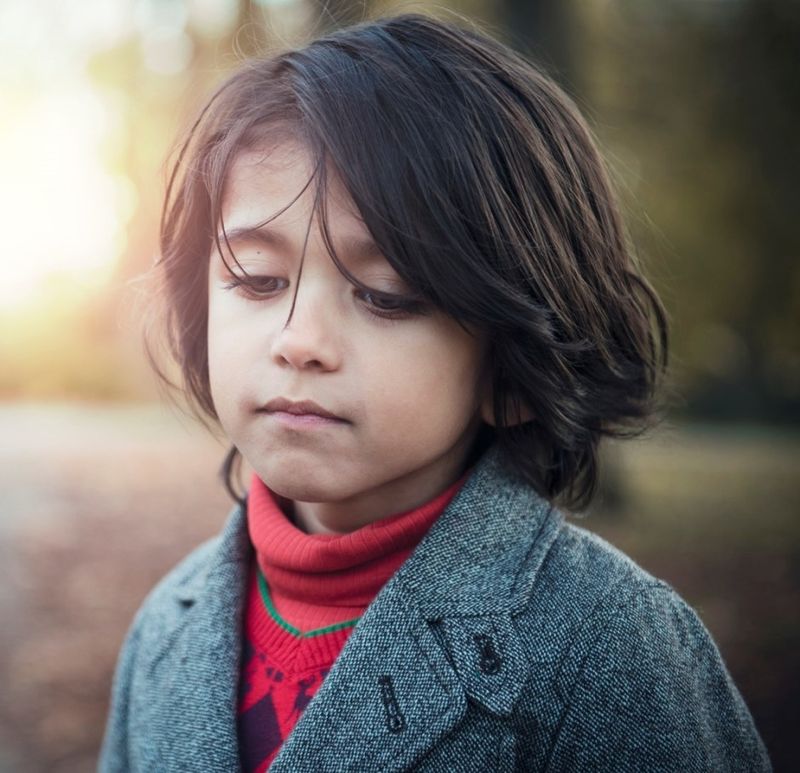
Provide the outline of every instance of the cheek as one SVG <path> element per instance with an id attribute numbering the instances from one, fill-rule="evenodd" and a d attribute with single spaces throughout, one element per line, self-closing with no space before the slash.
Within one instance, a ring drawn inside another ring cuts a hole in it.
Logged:
<path id="1" fill-rule="evenodd" d="M 243 356 L 244 349 L 249 345 L 253 338 L 253 331 L 259 328 L 258 319 L 254 319 L 250 308 L 239 300 L 230 291 L 216 290 L 210 293 L 209 301 L 207 334 L 210 366 L 212 355 L 216 362 L 223 363 Z"/>
<path id="2" fill-rule="evenodd" d="M 229 303 L 212 292 L 209 303 L 207 330 L 208 364 L 210 391 L 217 413 L 224 425 L 235 399 L 237 387 L 234 374 L 241 373 L 244 355 L 241 346 L 243 339 Z"/>
<path id="3" fill-rule="evenodd" d="M 224 372 L 224 363 L 219 361 L 227 350 L 222 340 L 225 328 L 221 321 L 218 307 L 213 303 L 209 303 L 209 309 L 207 327 L 207 342 L 209 377 L 213 394 L 219 375 Z"/>
<path id="4" fill-rule="evenodd" d="M 417 357 L 425 376 L 425 380 L 439 384 L 437 391 L 446 395 L 448 391 L 455 397 L 474 394 L 481 361 L 481 349 L 479 343 L 458 328 L 456 333 L 452 328 L 456 323 L 442 323 L 442 329 L 437 329 Z"/>
<path id="5" fill-rule="evenodd" d="M 377 400 L 382 406 L 382 412 L 388 421 L 403 416 L 413 425 L 420 428 L 432 422 L 440 430 L 440 423 L 457 423 L 470 417 L 476 409 L 480 359 L 477 344 L 470 339 L 441 335 L 435 330 L 423 336 L 410 337 L 407 341 L 396 340 L 391 345 L 373 346 L 371 356 L 364 361 L 362 382 L 368 390 L 367 399 Z"/>

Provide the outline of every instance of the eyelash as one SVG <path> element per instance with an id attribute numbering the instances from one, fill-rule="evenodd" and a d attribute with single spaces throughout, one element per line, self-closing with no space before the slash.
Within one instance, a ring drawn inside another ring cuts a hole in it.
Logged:
<path id="1" fill-rule="evenodd" d="M 425 304 L 417 300 L 374 291 L 365 293 L 361 290 L 362 295 L 371 296 L 379 300 L 388 301 L 396 304 L 395 309 L 382 309 L 373 303 L 365 302 L 366 310 L 372 315 L 384 321 L 396 321 L 425 312 Z M 249 281 L 233 276 L 222 287 L 226 290 L 238 290 L 243 297 L 250 300 L 261 300 L 277 288 L 272 287 L 268 289 L 256 289 L 258 284 L 267 282 L 271 284 L 275 282 L 275 277 L 251 277 Z"/>

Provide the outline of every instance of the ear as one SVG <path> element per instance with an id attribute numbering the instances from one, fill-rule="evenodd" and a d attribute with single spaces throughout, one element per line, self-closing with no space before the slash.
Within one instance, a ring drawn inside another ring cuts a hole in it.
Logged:
<path id="1" fill-rule="evenodd" d="M 515 400 L 512 395 L 506 395 L 506 404 L 507 426 L 514 426 L 531 421 L 535 418 L 533 412 L 519 399 Z M 488 424 L 492 426 L 496 426 L 493 408 L 493 386 L 490 378 L 485 381 L 484 394 L 480 409 L 481 418 Z"/>

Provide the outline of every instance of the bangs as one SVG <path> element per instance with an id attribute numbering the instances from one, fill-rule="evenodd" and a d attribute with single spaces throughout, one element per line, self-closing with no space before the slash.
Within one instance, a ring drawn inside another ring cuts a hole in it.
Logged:
<path id="1" fill-rule="evenodd" d="M 434 306 L 459 321 L 503 326 L 508 315 L 496 313 L 500 296 L 492 292 L 493 285 L 505 295 L 510 286 L 497 287 L 499 278 L 516 263 L 509 251 L 514 242 L 513 233 L 504 251 L 493 237 L 502 231 L 492 218 L 491 202 L 499 188 L 493 170 L 478 167 L 494 152 L 484 141 L 514 146 L 501 124 L 482 126 L 487 120 L 492 124 L 492 110 L 480 110 L 470 97 L 469 76 L 462 82 L 425 47 L 424 35 L 402 40 L 381 28 L 360 29 L 359 48 L 334 35 L 286 57 L 286 66 L 291 71 L 298 109 L 319 153 L 326 154 L 374 239 L 398 274 Z"/>
<path id="2" fill-rule="evenodd" d="M 375 296 L 387 296 L 364 283 L 347 268 L 346 261 L 337 250 L 330 229 L 329 205 L 334 195 L 341 205 L 343 196 L 347 199 L 347 207 L 366 228 L 378 251 L 397 272 L 409 287 L 411 293 L 406 293 L 404 303 L 411 305 L 420 313 L 427 313 L 432 302 L 421 291 L 412 272 L 407 271 L 402 261 L 392 260 L 384 243 L 371 232 L 338 170 L 332 164 L 330 152 L 324 145 L 321 138 L 292 130 L 286 125 L 271 126 L 257 125 L 245 129 L 240 136 L 228 136 L 224 144 L 215 150 L 211 165 L 213 172 L 208 181 L 208 187 L 211 221 L 214 225 L 212 241 L 224 265 L 231 272 L 231 262 L 238 268 L 237 275 L 244 286 L 253 286 L 259 279 L 251 277 L 244 265 L 239 262 L 234 248 L 229 239 L 223 213 L 226 192 L 233 166 L 242 154 L 253 152 L 267 158 L 271 152 L 285 144 L 298 145 L 310 155 L 312 171 L 299 192 L 276 211 L 247 227 L 253 231 L 263 228 L 289 209 L 311 188 L 314 202 L 308 222 L 292 304 L 287 325 L 293 313 L 309 235 L 313 220 L 317 219 L 327 252 L 339 272 L 354 286 Z"/>

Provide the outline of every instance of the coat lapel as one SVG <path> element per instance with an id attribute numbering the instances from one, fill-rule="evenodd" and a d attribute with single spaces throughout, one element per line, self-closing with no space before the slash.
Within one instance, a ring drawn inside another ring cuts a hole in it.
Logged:
<path id="1" fill-rule="evenodd" d="M 243 510 L 238 507 L 232 512 L 209 560 L 200 562 L 200 569 L 174 590 L 171 608 L 160 606 L 164 619 L 151 646 L 143 646 L 141 651 L 154 653 L 143 669 L 151 689 L 142 690 L 146 703 L 140 710 L 151 717 L 150 727 L 157 729 L 148 734 L 146 756 L 158 761 L 156 768 L 166 770 L 203 770 L 240 771 L 236 716 L 241 646 L 241 630 L 250 548 Z"/>
<path id="2" fill-rule="evenodd" d="M 526 605 L 537 572 L 557 535 L 562 517 L 528 486 L 508 475 L 495 445 L 485 453 L 471 476 L 398 572 L 389 580 L 361 618 L 334 665 L 283 746 L 270 770 L 285 773 L 292 771 L 409 770 L 463 719 L 467 709 L 467 696 L 495 714 L 508 716 L 525 683 L 528 665 L 510 617 Z"/>
<path id="3" fill-rule="evenodd" d="M 430 629 L 411 606 L 406 605 L 396 585 L 380 594 L 380 602 L 372 604 L 362 617 L 317 693 L 307 707 L 270 768 L 278 773 L 339 770 L 356 771 L 376 770 L 395 771 L 406 770 L 460 721 L 466 710 L 466 695 Z"/>
<path id="4" fill-rule="evenodd" d="M 460 722 L 467 711 L 467 696 L 499 715 L 509 713 L 524 683 L 527 665 L 510 618 L 526 604 L 537 572 L 558 532 L 560 516 L 528 486 L 507 474 L 496 445 L 486 452 L 467 481 L 398 572 L 390 579 L 364 613 L 333 666 L 286 741 L 270 769 L 279 773 L 334 770 L 408 770 Z M 170 685 L 161 701 L 166 715 L 189 717 L 192 724 L 213 728 L 214 748 L 199 748 L 198 733 L 175 732 L 170 757 L 188 762 L 202 760 L 220 770 L 238 770 L 237 701 L 241 651 L 241 629 L 248 567 L 252 554 L 243 507 L 233 510 L 206 572 L 196 575 L 178 590 L 176 601 L 187 607 L 181 628 L 162 645 L 163 665 L 154 683 Z M 160 654 L 149 667 L 158 671 Z"/>

